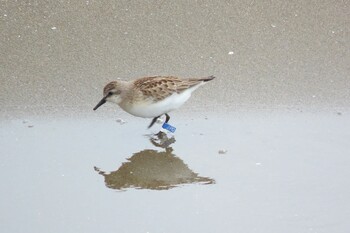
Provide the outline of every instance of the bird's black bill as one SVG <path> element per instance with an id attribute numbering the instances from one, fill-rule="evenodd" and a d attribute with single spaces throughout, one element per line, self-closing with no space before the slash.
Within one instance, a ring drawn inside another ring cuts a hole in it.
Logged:
<path id="1" fill-rule="evenodd" d="M 105 97 L 92 109 L 95 110 L 105 103 L 106 103 L 106 97 Z"/>

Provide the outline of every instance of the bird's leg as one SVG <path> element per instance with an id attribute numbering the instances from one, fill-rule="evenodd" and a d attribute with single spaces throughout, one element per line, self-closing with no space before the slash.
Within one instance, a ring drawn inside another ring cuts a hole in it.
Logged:
<path id="1" fill-rule="evenodd" d="M 160 116 L 153 118 L 149 126 L 147 127 L 150 128 L 151 128 L 157 120 L 159 117 L 162 117 Z M 166 118 L 165 123 L 166 123 L 170 120 L 170 116 L 167 114 L 165 114 Z"/>
<path id="2" fill-rule="evenodd" d="M 166 118 L 165 123 L 168 123 L 169 119 L 170 121 L 170 116 L 167 114 L 165 114 Z"/>
<path id="3" fill-rule="evenodd" d="M 147 127 L 150 128 L 151 128 L 160 116 L 153 118 L 149 126 Z"/>

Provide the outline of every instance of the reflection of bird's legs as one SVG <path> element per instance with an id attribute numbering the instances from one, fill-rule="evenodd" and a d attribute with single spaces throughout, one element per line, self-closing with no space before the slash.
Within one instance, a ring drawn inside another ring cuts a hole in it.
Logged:
<path id="1" fill-rule="evenodd" d="M 173 137 L 164 141 L 157 142 L 157 139 L 151 138 L 150 137 L 150 141 L 154 146 L 162 148 L 171 148 L 170 145 L 176 142 L 175 138 Z"/>
<path id="2" fill-rule="evenodd" d="M 147 127 L 150 128 L 151 128 L 160 116 L 153 118 L 149 126 Z"/>
<path id="3" fill-rule="evenodd" d="M 170 138 L 168 138 L 167 134 L 161 131 L 156 134 L 152 135 L 155 137 L 150 137 L 150 141 L 154 146 L 162 148 L 166 148 L 170 147 L 170 145 L 176 142 L 175 138 L 173 136 Z"/>
<path id="4" fill-rule="evenodd" d="M 156 143 L 156 139 L 150 138 L 150 142 L 155 146 L 158 147 L 162 147 L 162 144 L 161 144 L 157 142 Z"/>

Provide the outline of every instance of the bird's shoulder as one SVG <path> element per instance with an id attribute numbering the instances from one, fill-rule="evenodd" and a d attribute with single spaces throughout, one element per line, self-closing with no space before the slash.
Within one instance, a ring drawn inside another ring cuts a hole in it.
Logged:
<path id="1" fill-rule="evenodd" d="M 178 77 L 172 76 L 153 76 L 151 77 L 145 77 L 138 79 L 133 82 L 135 90 L 142 93 L 145 97 L 149 97 L 154 99 L 158 101 L 162 100 L 171 95 L 175 93 L 179 94 L 188 89 L 202 82 L 202 80 L 198 79 L 183 79 Z"/>
<path id="2" fill-rule="evenodd" d="M 134 86 L 138 88 L 150 88 L 160 86 L 169 86 L 173 85 L 182 81 L 183 80 L 179 78 L 174 76 L 153 76 L 149 77 L 145 77 L 137 79 L 134 82 Z"/>
<path id="3" fill-rule="evenodd" d="M 164 99 L 169 96 L 178 91 L 177 88 L 179 84 L 182 80 L 180 78 L 172 76 L 153 76 L 151 77 L 146 77 L 138 79 L 134 81 L 134 86 L 135 90 L 141 92 L 143 96 L 150 98 L 154 100 L 159 101 Z"/>

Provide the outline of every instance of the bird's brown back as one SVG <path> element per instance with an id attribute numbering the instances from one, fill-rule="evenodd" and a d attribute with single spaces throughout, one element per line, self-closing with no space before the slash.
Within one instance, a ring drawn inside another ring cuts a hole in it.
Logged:
<path id="1" fill-rule="evenodd" d="M 199 84 L 204 81 L 208 81 L 210 80 L 196 79 L 181 79 L 177 77 L 171 76 L 156 76 L 152 77 L 145 77 L 134 81 L 134 88 L 141 92 L 145 96 L 152 98 L 158 101 L 162 100 L 174 93 L 181 93 L 187 89 Z"/>

